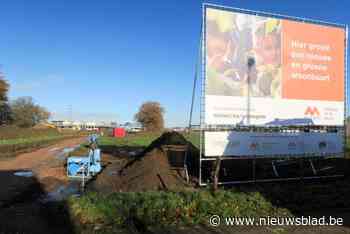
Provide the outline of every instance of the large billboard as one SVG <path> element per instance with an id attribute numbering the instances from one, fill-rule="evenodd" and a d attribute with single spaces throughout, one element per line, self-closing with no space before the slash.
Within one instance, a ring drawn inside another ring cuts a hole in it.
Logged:
<path id="1" fill-rule="evenodd" d="M 257 15 L 245 13 L 208 6 L 206 6 L 204 15 L 205 89 L 205 110 L 204 123 L 208 125 L 229 125 L 233 124 L 256 125 L 267 125 L 277 120 L 292 120 L 282 122 L 291 125 L 296 118 L 299 122 L 304 119 L 306 124 L 340 126 L 344 124 L 344 106 L 345 74 L 344 70 L 345 44 L 346 31 L 344 27 L 339 27 Z"/>

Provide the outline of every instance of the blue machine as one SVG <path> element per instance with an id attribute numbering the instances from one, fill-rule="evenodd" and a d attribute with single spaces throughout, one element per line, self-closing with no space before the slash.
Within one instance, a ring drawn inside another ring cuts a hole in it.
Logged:
<path id="1" fill-rule="evenodd" d="M 87 156 L 73 156 L 68 158 L 67 161 L 67 176 L 73 178 L 80 178 L 84 181 L 85 179 L 89 179 L 93 176 L 100 172 L 102 168 L 101 165 L 101 154 L 100 149 L 91 147 L 93 148 L 89 150 L 89 152 Z M 89 140 L 90 145 L 95 144 L 97 147 L 97 142 L 98 136 L 96 135 L 91 135 L 88 140 Z"/>

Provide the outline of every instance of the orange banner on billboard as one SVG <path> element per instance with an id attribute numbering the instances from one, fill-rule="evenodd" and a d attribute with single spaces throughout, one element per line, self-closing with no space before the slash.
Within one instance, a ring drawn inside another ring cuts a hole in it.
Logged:
<path id="1" fill-rule="evenodd" d="M 344 45 L 345 35 L 344 30 L 340 28 L 330 27 L 287 20 L 282 20 L 282 41 L 283 55 L 282 62 L 283 66 L 282 93 L 282 98 L 291 99 L 335 101 L 343 101 L 344 99 L 344 71 Z"/>

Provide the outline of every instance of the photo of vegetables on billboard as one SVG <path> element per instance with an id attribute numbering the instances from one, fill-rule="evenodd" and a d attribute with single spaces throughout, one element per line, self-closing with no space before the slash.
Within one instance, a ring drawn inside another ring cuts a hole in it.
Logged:
<path id="1" fill-rule="evenodd" d="M 344 124 L 345 68 L 345 28 L 341 26 L 325 25 L 290 19 L 281 19 L 277 17 L 254 14 L 254 12 L 245 12 L 206 6 L 204 20 L 204 48 L 205 61 L 204 65 L 205 93 L 205 124 L 214 125 L 244 124 L 249 125 L 269 125 L 275 121 L 289 125 L 293 125 L 293 121 L 307 124 L 340 126 Z"/>

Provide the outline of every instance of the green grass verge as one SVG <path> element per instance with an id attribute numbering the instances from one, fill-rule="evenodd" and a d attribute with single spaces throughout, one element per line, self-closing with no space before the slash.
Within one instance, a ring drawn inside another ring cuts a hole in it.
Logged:
<path id="1" fill-rule="evenodd" d="M 8 139 L 0 140 L 0 146 L 7 145 L 12 145 L 25 144 L 29 144 L 37 142 L 55 140 L 62 139 L 68 137 L 72 135 L 50 135 L 48 136 L 43 136 L 26 138 Z"/>
<path id="2" fill-rule="evenodd" d="M 138 133 L 134 134 L 128 134 L 126 137 L 122 138 L 117 138 L 104 136 L 99 138 L 98 141 L 100 146 L 106 146 L 127 147 L 146 147 L 153 141 L 158 138 L 161 134 L 162 133 Z M 200 140 L 199 136 L 199 132 L 194 132 L 187 134 L 188 133 L 183 133 L 184 137 L 188 140 L 194 145 L 199 148 L 199 144 Z"/>
<path id="3" fill-rule="evenodd" d="M 135 220 L 143 225 L 147 227 L 175 225 L 208 224 L 209 217 L 215 214 L 224 217 L 233 216 L 248 217 L 285 216 L 291 216 L 291 213 L 286 209 L 279 208 L 275 207 L 258 192 L 247 193 L 225 190 L 218 191 L 214 195 L 207 190 L 202 190 L 195 192 L 147 192 L 137 193 L 133 192 L 125 193 L 114 193 L 109 195 L 105 195 L 96 193 L 89 193 L 79 198 L 70 198 L 68 202 L 70 211 L 74 218 L 82 224 L 100 224 L 124 227 L 131 220 Z"/>
<path id="4" fill-rule="evenodd" d="M 47 138 L 33 139 L 26 141 L 25 140 L 16 142 L 16 144 L 0 144 L 0 159 L 2 158 L 6 158 L 15 156 L 21 153 L 31 152 L 32 151 L 55 143 L 61 140 L 73 138 L 78 137 L 73 135 L 71 136 L 65 136 L 53 137 Z"/>
<path id="5" fill-rule="evenodd" d="M 199 131 L 197 132 L 191 132 L 188 134 L 185 133 L 183 134 L 186 139 L 192 143 L 195 147 L 199 149 L 200 147 L 200 133 Z"/>
<path id="6" fill-rule="evenodd" d="M 58 141 L 84 135 L 85 134 L 81 132 L 69 131 L 58 132 L 57 129 L 47 128 L 43 129 L 29 128 L 21 128 L 14 126 L 0 126 L 0 157 L 11 157 L 16 155 L 20 153 L 29 152 L 41 147 L 54 143 Z"/>
<path id="7" fill-rule="evenodd" d="M 17 139 L 30 138 L 35 137 L 54 136 L 59 135 L 63 135 L 55 129 L 51 128 L 40 129 L 36 128 L 20 128 L 16 126 L 0 126 L 0 140 Z"/>
<path id="8" fill-rule="evenodd" d="M 154 140 L 160 136 L 160 133 L 139 133 L 135 134 L 129 134 L 126 136 L 122 138 L 109 137 L 105 136 L 98 138 L 98 142 L 100 146 L 119 146 L 117 147 L 131 146 L 146 147 Z"/>

